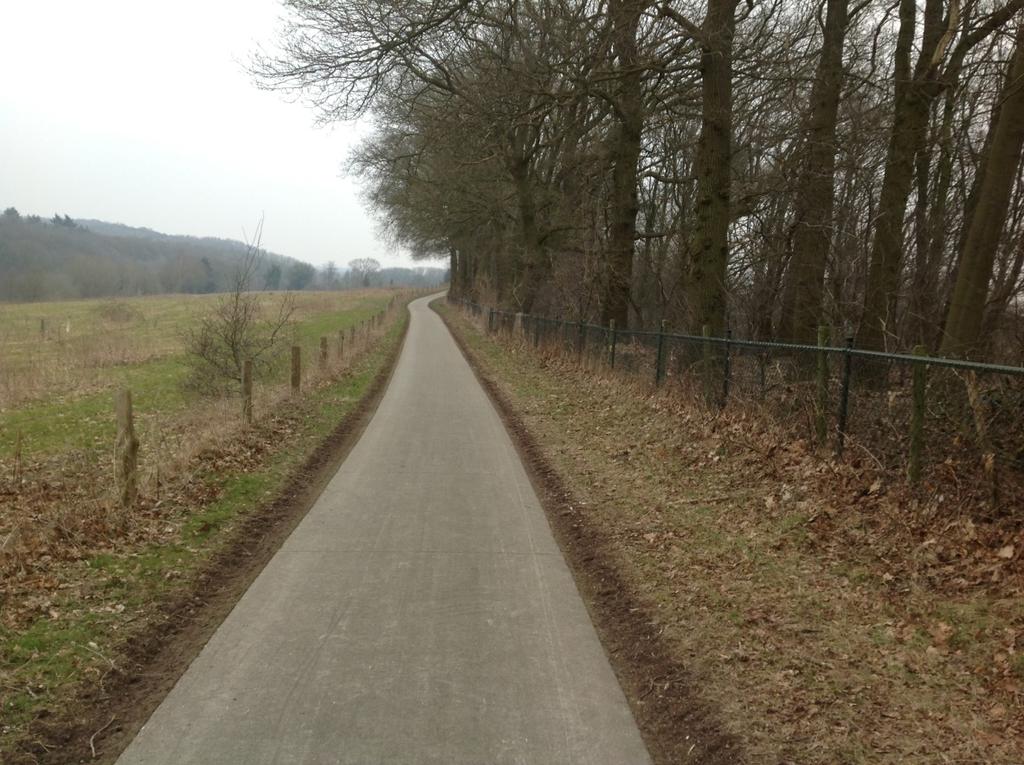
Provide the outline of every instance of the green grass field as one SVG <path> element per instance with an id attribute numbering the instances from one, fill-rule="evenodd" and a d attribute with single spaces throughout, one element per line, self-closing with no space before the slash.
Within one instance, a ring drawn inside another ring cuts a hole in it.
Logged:
<path id="1" fill-rule="evenodd" d="M 184 354 L 184 336 L 203 314 L 213 309 L 221 296 L 182 295 L 124 299 L 0 305 L 0 458 L 12 456 L 17 449 L 24 456 L 42 456 L 73 450 L 86 452 L 109 444 L 113 427 L 112 391 L 125 386 L 131 390 L 141 431 L 159 417 L 176 413 L 186 406 L 190 397 L 183 385 L 187 372 Z M 357 324 L 383 309 L 393 293 L 384 290 L 296 293 L 292 341 L 302 345 L 305 359 L 314 360 L 320 335 L 336 336 L 337 331 Z M 261 294 L 265 310 L 272 314 L 282 294 Z"/>

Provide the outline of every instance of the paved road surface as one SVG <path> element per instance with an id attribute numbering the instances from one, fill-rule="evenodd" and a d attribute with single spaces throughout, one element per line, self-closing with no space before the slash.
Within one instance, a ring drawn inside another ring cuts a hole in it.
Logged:
<path id="1" fill-rule="evenodd" d="M 305 519 L 280 549 L 120 759 L 120 765 L 405 764 L 490 765 L 495 763 L 637 765 L 650 762 L 633 719 L 522 466 L 501 421 L 446 330 L 425 299 L 412 303 L 408 338 L 392 382 L 365 433 Z"/>

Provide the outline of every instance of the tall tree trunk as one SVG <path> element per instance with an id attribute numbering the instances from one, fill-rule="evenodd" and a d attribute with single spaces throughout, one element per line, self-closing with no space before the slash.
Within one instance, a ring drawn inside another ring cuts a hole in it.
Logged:
<path id="1" fill-rule="evenodd" d="M 817 326 L 821 321 L 824 276 L 832 238 L 837 117 L 843 82 L 843 51 L 849 16 L 849 0 L 828 0 L 822 47 L 810 101 L 806 158 L 798 180 L 795 205 L 796 226 L 789 274 L 784 292 L 779 334 L 783 340 L 811 343 L 815 340 Z"/>
<path id="2" fill-rule="evenodd" d="M 460 292 L 459 267 L 459 255 L 457 249 L 453 246 L 449 244 L 449 290 L 452 296 L 459 296 Z"/>
<path id="3" fill-rule="evenodd" d="M 642 77 L 637 46 L 637 36 L 641 14 L 647 3 L 634 0 L 610 0 L 609 13 L 612 26 L 613 48 L 620 74 L 616 90 L 615 111 L 617 122 L 611 153 L 613 161 L 607 272 L 603 305 L 603 322 L 614 320 L 619 327 L 628 327 L 630 297 L 632 286 L 638 204 L 638 170 L 644 121 Z"/>
<path id="4" fill-rule="evenodd" d="M 519 276 L 514 278 L 514 293 L 511 298 L 519 310 L 525 313 L 531 312 L 538 293 L 551 268 L 542 242 L 540 230 L 537 219 L 537 207 L 529 171 L 529 161 L 520 153 L 508 159 L 507 165 L 515 190 L 519 218 L 521 242 L 523 253 L 521 268 L 517 269 Z"/>
<path id="5" fill-rule="evenodd" d="M 469 298 L 473 293 L 473 287 L 470 263 L 471 257 L 469 248 L 464 247 L 460 250 L 459 265 L 459 277 L 460 291 L 459 296 L 463 298 Z"/>
<path id="6" fill-rule="evenodd" d="M 953 124 L 956 117 L 956 95 L 960 72 L 958 68 L 948 79 L 941 124 L 937 141 L 939 148 L 934 184 L 930 183 L 928 176 L 931 155 L 926 151 L 918 157 L 918 205 L 921 214 L 915 224 L 917 231 L 916 258 L 910 296 L 910 317 L 909 337 L 915 343 L 933 347 L 937 344 L 941 330 L 941 318 L 945 312 L 936 299 L 939 293 L 940 269 L 947 246 L 948 235 L 946 222 L 956 154 L 953 135 Z"/>
<path id="7" fill-rule="evenodd" d="M 697 181 L 696 222 L 693 244 L 693 261 L 686 288 L 691 317 L 691 330 L 698 331 L 706 323 L 717 336 L 723 333 L 726 324 L 727 294 L 726 275 L 729 255 L 728 240 L 731 206 L 732 146 L 732 56 L 736 22 L 734 14 L 739 0 L 709 0 L 707 14 L 701 27 L 701 67 L 702 101 L 701 128 L 695 164 Z"/>
<path id="8" fill-rule="evenodd" d="M 1014 52 L 1005 85 L 999 99 L 999 106 L 993 113 L 990 129 L 991 143 L 982 164 L 976 204 L 972 212 L 945 328 L 941 350 L 946 354 L 969 355 L 981 345 L 981 331 L 989 285 L 992 275 L 995 256 L 1002 234 L 1024 147 L 1024 22 L 1017 29 Z"/>
<path id="9" fill-rule="evenodd" d="M 858 345 L 870 349 L 883 349 L 896 332 L 897 303 L 902 266 L 904 220 L 914 178 L 916 159 L 926 144 L 931 102 L 939 91 L 934 79 L 940 62 L 936 60 L 942 35 L 942 0 L 927 0 L 924 12 L 924 27 L 918 61 L 912 73 L 910 61 L 916 35 L 917 17 L 916 0 L 900 0 L 900 25 L 895 56 L 894 73 L 895 91 L 893 123 L 891 129 L 864 299 L 864 308 L 857 338 Z"/>

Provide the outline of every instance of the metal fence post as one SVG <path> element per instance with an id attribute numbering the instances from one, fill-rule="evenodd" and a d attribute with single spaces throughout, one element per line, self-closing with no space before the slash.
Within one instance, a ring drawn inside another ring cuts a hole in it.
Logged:
<path id="1" fill-rule="evenodd" d="M 829 343 L 829 328 L 824 326 L 818 326 L 817 341 L 819 349 L 817 353 L 817 402 L 815 417 L 815 425 L 816 433 L 819 443 L 825 443 L 827 436 L 828 381 L 829 374 L 828 365 L 828 354 L 824 349 Z"/>
<path id="2" fill-rule="evenodd" d="M 921 475 L 924 428 L 927 365 L 923 362 L 913 364 L 912 375 L 912 405 L 910 429 L 910 440 L 908 466 L 908 478 L 911 484 L 919 483 Z M 919 345 L 913 349 L 913 356 L 927 357 L 927 350 L 925 346 Z"/>
<path id="3" fill-rule="evenodd" d="M 663 380 L 665 372 L 664 355 L 664 350 L 665 332 L 667 325 L 667 320 L 663 319 L 660 326 L 660 330 L 658 335 L 656 363 L 655 370 L 655 383 L 656 387 L 660 386 Z"/>
<path id="4" fill-rule="evenodd" d="M 585 342 L 585 325 L 582 319 L 578 321 L 577 354 L 578 358 L 582 358 Z"/>
<path id="5" fill-rule="evenodd" d="M 610 319 L 608 331 L 609 333 L 609 367 L 614 370 L 615 364 L 616 345 L 617 337 L 615 319 Z"/>
<path id="6" fill-rule="evenodd" d="M 844 361 L 837 433 L 836 456 L 841 458 L 845 444 L 849 403 L 850 383 L 852 368 L 852 351 L 854 340 L 852 336 L 846 338 L 846 347 L 844 353 Z"/>
<path id="7" fill-rule="evenodd" d="M 488 331 L 493 333 L 494 329 L 495 309 L 490 307 L 488 318 Z"/>
<path id="8" fill-rule="evenodd" d="M 711 332 L 710 325 L 704 324 L 702 327 L 702 352 L 703 364 L 702 375 L 703 379 L 704 393 L 706 400 L 710 400 L 713 396 L 713 378 L 712 359 L 710 337 Z"/>
<path id="9" fill-rule="evenodd" d="M 729 396 L 731 380 L 731 348 L 732 330 L 727 328 L 725 336 L 725 353 L 724 364 L 723 387 L 721 409 L 725 407 Z"/>

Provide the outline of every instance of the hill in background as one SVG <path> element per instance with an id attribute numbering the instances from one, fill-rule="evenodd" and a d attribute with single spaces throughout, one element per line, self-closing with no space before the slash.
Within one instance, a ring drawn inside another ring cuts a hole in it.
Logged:
<path id="1" fill-rule="evenodd" d="M 176 293 L 202 294 L 229 290 L 240 258 L 248 247 L 244 242 L 217 238 L 168 235 L 145 228 L 56 215 L 51 219 L 21 215 L 12 207 L 0 215 L 0 301 L 28 301 Z M 321 273 L 307 263 L 275 253 L 265 252 L 253 286 L 257 289 L 301 289 L 367 286 L 426 286 L 442 283 L 446 272 L 438 268 L 385 269 L 355 278 L 351 273 L 331 267 Z"/>

